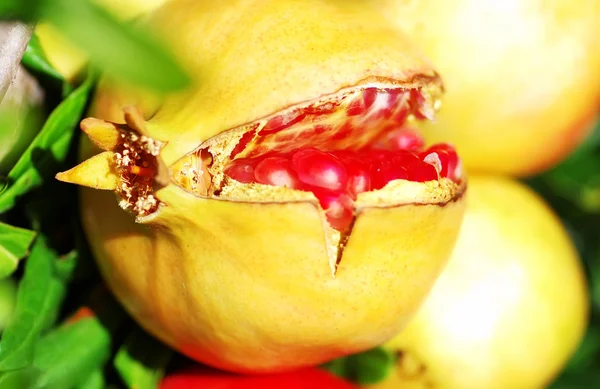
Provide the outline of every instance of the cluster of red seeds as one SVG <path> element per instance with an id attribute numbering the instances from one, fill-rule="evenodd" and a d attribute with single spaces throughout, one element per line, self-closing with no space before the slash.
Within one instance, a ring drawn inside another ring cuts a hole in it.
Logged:
<path id="1" fill-rule="evenodd" d="M 458 156 L 450 144 L 438 144 L 425 149 L 423 139 L 413 131 L 405 129 L 399 129 L 388 134 L 368 147 L 360 150 L 338 150 L 325 152 L 314 148 L 302 148 L 290 153 L 272 154 L 255 158 L 245 158 L 233 160 L 224 171 L 228 176 L 242 183 L 257 183 L 286 187 L 299 190 L 310 191 L 318 198 L 322 207 L 326 212 L 329 223 L 335 228 L 341 231 L 347 230 L 353 219 L 354 201 L 359 193 L 383 188 L 390 181 L 400 179 L 421 182 L 436 180 L 443 176 L 457 181 Z"/>

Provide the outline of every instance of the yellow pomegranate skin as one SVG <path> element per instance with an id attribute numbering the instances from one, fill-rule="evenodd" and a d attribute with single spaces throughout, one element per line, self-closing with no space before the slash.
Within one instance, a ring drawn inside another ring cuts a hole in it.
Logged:
<path id="1" fill-rule="evenodd" d="M 533 389 L 546 387 L 564 366 L 582 339 L 588 319 L 588 295 L 579 258 L 567 233 L 548 205 L 527 187 L 508 178 L 471 175 L 465 219 L 450 261 L 421 308 L 406 329 L 385 345 L 391 349 L 401 352 L 396 370 L 388 379 L 372 388 L 417 389 Z"/>
<path id="2" fill-rule="evenodd" d="M 598 39 L 600 20 L 600 2 L 593 0 L 573 1 L 555 0 L 510 0 L 506 1 L 482 0 L 370 0 L 375 6 L 407 33 L 422 49 L 440 72 L 446 88 L 444 103 L 434 124 L 423 123 L 425 138 L 432 142 L 447 141 L 455 144 L 463 159 L 467 172 L 500 173 L 515 176 L 533 175 L 551 167 L 563 160 L 591 132 L 600 104 L 600 43 Z"/>
<path id="3" fill-rule="evenodd" d="M 356 204 L 356 217 L 351 234 L 341 249 L 330 241 L 331 231 L 315 197 L 281 187 L 275 192 L 254 186 L 246 190 L 244 199 L 213 195 L 194 195 L 172 181 L 155 193 L 162 205 L 155 213 L 136 219 L 119 208 L 112 192 L 84 188 L 81 193 L 81 211 L 84 228 L 106 283 L 140 325 L 166 343 L 194 359 L 222 369 L 248 373 L 264 373 L 317 364 L 339 356 L 368 349 L 391 338 L 406 324 L 430 289 L 450 255 L 462 218 L 466 183 L 444 179 L 422 183 L 397 180 L 382 190 L 361 194 Z M 441 92 L 441 80 L 426 60 L 416 54 L 404 37 L 376 14 L 355 2 L 306 0 L 234 1 L 207 2 L 172 0 L 145 20 L 157 28 L 198 83 L 183 93 L 159 99 L 105 81 L 100 84 L 91 114 L 97 118 L 122 123 L 124 107 L 135 103 L 142 111 L 148 136 L 166 143 L 159 157 L 174 175 L 178 162 L 206 142 L 231 130 L 302 103 L 363 84 L 422 89 L 437 101 Z M 113 173 L 83 162 L 76 172 L 61 175 L 66 181 L 88 180 L 91 173 L 95 174 L 93 187 L 113 187 L 106 178 Z M 84 141 L 81 154 L 85 158 L 99 151 Z M 218 161 L 220 142 L 210 149 Z"/>

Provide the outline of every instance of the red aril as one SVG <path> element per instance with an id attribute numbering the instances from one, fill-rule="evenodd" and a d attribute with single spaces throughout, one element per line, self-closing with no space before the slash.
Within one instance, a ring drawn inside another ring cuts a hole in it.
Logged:
<path id="1" fill-rule="evenodd" d="M 283 157 L 270 157 L 263 160 L 257 164 L 254 173 L 257 182 L 263 184 L 278 186 L 282 186 L 290 188 L 299 188 L 300 184 L 295 171 L 292 167 L 290 160 Z"/>
<path id="2" fill-rule="evenodd" d="M 319 200 L 321 206 L 325 211 L 329 224 L 338 231 L 345 232 L 351 224 L 354 217 L 353 213 L 354 209 L 354 205 L 352 199 L 348 194 L 323 191 L 317 189 L 313 191 Z"/>
<path id="3" fill-rule="evenodd" d="M 317 187 L 336 191 L 344 189 L 347 183 L 347 175 L 346 168 L 339 159 L 330 153 L 326 153 L 316 149 L 304 149 L 296 152 L 292 157 L 292 163 L 297 172 L 299 179 L 306 184 Z"/>
<path id="4" fill-rule="evenodd" d="M 249 159 L 237 159 L 226 168 L 225 173 L 226 174 L 237 181 L 243 183 L 250 183 L 255 182 L 255 170 L 253 161 Z"/>
<path id="5" fill-rule="evenodd" d="M 400 128 L 389 133 L 386 137 L 387 142 L 390 147 L 395 150 L 399 150 L 418 151 L 422 150 L 425 144 L 423 138 L 414 131 L 404 128 Z"/>
<path id="6" fill-rule="evenodd" d="M 434 145 L 423 151 L 424 142 L 421 136 L 411 129 L 401 126 L 395 130 L 388 131 L 359 150 L 343 149 L 326 151 L 313 147 L 301 148 L 292 152 L 281 152 L 273 151 L 259 157 L 235 159 L 226 167 L 225 173 L 234 180 L 244 183 L 254 182 L 269 185 L 280 186 L 312 192 L 317 198 L 331 226 L 340 231 L 347 231 L 353 220 L 354 201 L 360 193 L 384 188 L 389 182 L 396 180 L 406 180 L 418 182 L 437 180 L 441 177 L 449 178 L 455 181 L 460 180 L 460 172 L 456 171 L 459 161 L 456 152 L 451 145 L 443 143 Z M 377 95 L 365 94 L 362 99 L 358 99 L 351 103 L 349 109 L 366 109 L 375 102 Z M 387 100 L 397 99 L 401 94 L 386 95 Z M 337 138 L 333 137 L 323 148 L 335 143 Z M 278 131 L 284 131 L 285 127 L 278 127 Z M 269 123 L 278 121 L 272 118 Z M 345 131 L 342 125 L 340 131 Z"/>
<path id="7" fill-rule="evenodd" d="M 426 162 L 421 162 L 415 165 L 409 172 L 409 180 L 419 182 L 425 182 L 435 180 L 439 178 L 438 172 L 434 166 Z"/>
<path id="8" fill-rule="evenodd" d="M 440 176 L 456 180 L 460 173 L 457 169 L 459 166 L 459 159 L 455 149 L 453 146 L 447 143 L 441 143 L 432 146 L 420 154 L 424 160 L 435 160 L 436 156 L 439 160 L 439 172 Z M 435 153 L 437 155 L 431 155 Z"/>

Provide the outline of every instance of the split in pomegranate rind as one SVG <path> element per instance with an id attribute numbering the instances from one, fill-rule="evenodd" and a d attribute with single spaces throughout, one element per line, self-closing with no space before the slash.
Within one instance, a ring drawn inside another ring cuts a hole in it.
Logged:
<path id="1" fill-rule="evenodd" d="M 426 148 L 420 135 L 410 128 L 407 122 L 433 117 L 433 109 L 426 96 L 419 89 L 389 88 L 368 86 L 343 91 L 314 102 L 293 107 L 269 117 L 226 132 L 208 140 L 195 151 L 174 164 L 171 170 L 175 182 L 183 188 L 199 196 L 233 200 L 271 201 L 270 196 L 264 194 L 270 190 L 261 186 L 272 186 L 313 193 L 323 211 L 330 226 L 343 234 L 348 234 L 355 219 L 357 199 L 361 193 L 383 189 L 390 181 L 403 180 L 418 182 L 436 181 L 445 178 L 459 184 L 463 180 L 460 162 L 455 149 L 450 144 L 439 144 Z M 282 191 L 277 191 L 278 201 L 298 200 L 297 193 L 281 197 Z M 232 137 L 238 141 L 224 147 L 223 137 Z M 253 196 L 255 191 L 261 191 L 261 196 Z"/>

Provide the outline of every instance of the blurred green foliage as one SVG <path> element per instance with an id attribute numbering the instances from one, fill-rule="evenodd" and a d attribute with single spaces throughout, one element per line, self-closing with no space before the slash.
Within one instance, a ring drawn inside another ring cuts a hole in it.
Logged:
<path id="1" fill-rule="evenodd" d="M 91 69 L 81 83 L 73 85 L 65 81 L 47 60 L 34 35 L 22 61 L 29 71 L 42 81 L 50 95 L 49 105 L 50 116 L 36 137 L 6 177 L 0 177 L 0 279 L 11 274 L 19 283 L 13 315 L 0 340 L 0 388 L 59 388 L 96 389 L 108 387 L 154 389 L 175 352 L 150 337 L 131 322 L 108 293 L 102 292 L 101 281 L 82 237 L 77 212 L 75 187 L 54 182 L 53 174 L 75 164 L 75 146 L 78 135 L 77 126 L 88 104 L 97 77 Z M 92 67 L 160 92 L 185 88 L 188 78 L 165 48 L 146 31 L 118 22 L 109 13 L 88 1 L 52 0 L 5 0 L 0 3 L 0 17 L 21 19 L 30 22 L 47 19 L 90 56 Z M 552 389 L 600 388 L 600 124 L 587 142 L 558 167 L 525 181 L 547 199 L 569 229 L 587 271 L 592 299 L 592 319 L 585 340 L 563 373 L 552 385 Z M 380 349 L 369 351 L 330 362 L 325 367 L 338 374 L 360 383 L 373 383 L 386 376 L 393 364 L 395 357 Z M 91 315 L 69 320 L 75 312 L 82 312 L 81 307 L 87 307 Z"/>
<path id="2" fill-rule="evenodd" d="M 32 24 L 42 20 L 50 23 L 88 56 L 91 64 L 119 79 L 160 92 L 174 91 L 186 87 L 190 78 L 173 57 L 164 44 L 148 30 L 119 22 L 116 18 L 103 8 L 88 0 L 3 0 L 0 4 L 0 19 L 18 19 Z M 52 69 L 45 69 L 51 73 Z"/>

